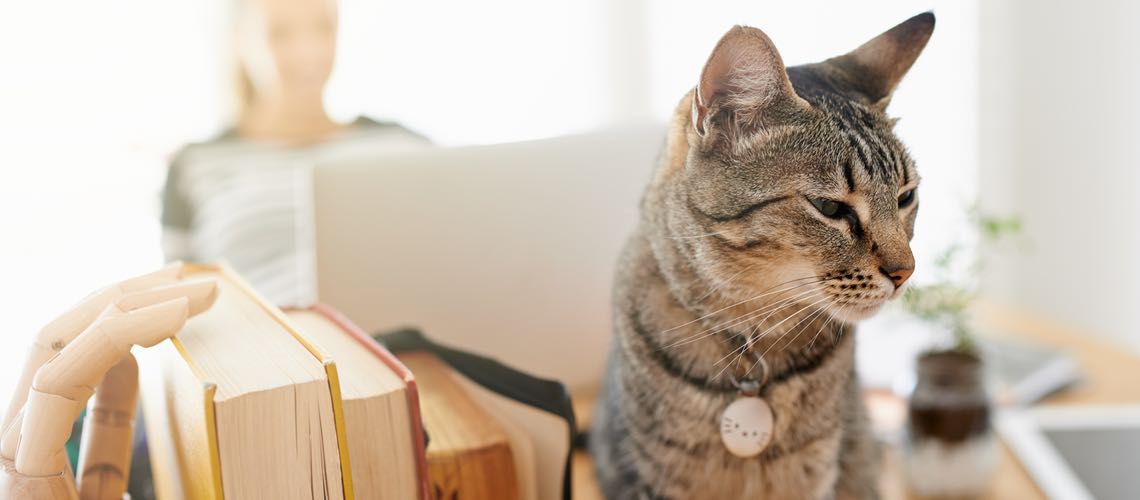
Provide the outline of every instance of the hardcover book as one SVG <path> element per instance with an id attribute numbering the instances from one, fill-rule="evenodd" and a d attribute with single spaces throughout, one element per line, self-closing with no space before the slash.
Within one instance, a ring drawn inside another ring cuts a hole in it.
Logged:
<path id="1" fill-rule="evenodd" d="M 156 495 L 163 499 L 273 498 L 277 499 L 354 498 L 348 448 L 344 433 L 344 416 L 336 365 L 324 351 L 309 341 L 278 308 L 268 303 L 225 266 L 188 265 L 189 280 L 197 277 L 217 279 L 219 296 L 212 308 L 189 320 L 174 338 L 140 354 L 143 409 Z"/>
<path id="2" fill-rule="evenodd" d="M 357 498 L 403 500 L 416 498 L 427 500 L 429 492 L 426 477 L 425 444 L 416 379 L 403 363 L 337 311 L 326 305 L 318 304 L 306 309 L 290 309 L 285 312 L 305 337 L 319 346 L 336 361 L 344 410 L 344 418 L 354 490 Z"/>
<path id="3" fill-rule="evenodd" d="M 565 387 L 557 381 L 540 379 L 510 368 L 494 360 L 436 344 L 412 328 L 377 335 L 376 339 L 408 366 L 418 379 L 425 430 L 428 436 L 427 463 L 431 492 L 435 498 L 522 500 L 571 499 L 571 444 L 575 427 L 572 405 Z"/>

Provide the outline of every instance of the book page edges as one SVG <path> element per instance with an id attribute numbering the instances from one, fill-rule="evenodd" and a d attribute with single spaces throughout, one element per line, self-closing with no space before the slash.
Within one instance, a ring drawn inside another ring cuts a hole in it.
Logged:
<path id="1" fill-rule="evenodd" d="M 242 278 L 225 261 L 214 264 L 198 263 L 185 263 L 184 268 L 184 276 L 190 276 L 196 274 L 211 272 L 221 275 L 234 285 L 253 301 L 321 363 L 325 371 L 330 391 L 343 492 L 345 500 L 355 500 L 344 422 L 344 412 L 338 375 L 334 361 L 318 347 L 303 336 L 292 324 L 280 309 L 268 303 Z M 205 382 L 213 386 L 209 392 L 211 405 L 211 410 L 207 422 L 211 435 L 211 451 L 218 494 L 217 498 L 221 498 L 220 456 L 218 450 L 216 423 L 212 409 L 213 396 L 216 391 L 216 384 Z M 175 337 L 173 340 L 180 353 L 191 369 L 200 380 L 204 378 Z"/>
<path id="2" fill-rule="evenodd" d="M 334 361 L 317 346 L 303 336 L 279 308 L 268 303 L 242 278 L 224 262 L 217 264 L 190 263 L 184 268 L 188 275 L 203 272 L 215 272 L 221 274 L 256 302 L 260 308 L 268 314 L 322 364 L 325 370 L 331 397 L 343 492 L 346 500 L 355 500 L 344 422 L 344 412 L 338 375 Z"/>
<path id="3" fill-rule="evenodd" d="M 209 466 L 211 473 L 210 485 L 213 491 L 205 491 L 203 496 L 192 495 L 196 498 L 208 498 L 219 499 L 223 498 L 222 478 L 215 408 L 214 404 L 217 387 L 216 383 L 206 380 L 201 370 L 190 357 L 181 341 L 176 337 L 172 337 L 170 341 L 193 375 L 201 383 L 202 391 L 204 417 Z M 183 478 L 190 478 L 192 471 L 182 469 L 181 474 Z M 180 468 L 191 467 L 184 461 L 180 461 Z M 191 492 L 195 487 L 191 484 Z"/>
<path id="4" fill-rule="evenodd" d="M 413 447 L 415 454 L 417 481 L 421 500 L 430 500 L 430 489 L 427 475 L 426 446 L 417 386 L 413 373 L 389 351 L 381 346 L 354 323 L 334 308 L 321 302 L 307 308 L 313 312 L 322 315 L 352 337 L 402 379 L 405 383 L 407 402 L 411 416 Z"/>
<path id="5" fill-rule="evenodd" d="M 214 402 L 217 385 L 203 379 L 201 372 L 187 356 L 182 345 L 175 337 L 141 353 L 139 360 L 149 376 L 140 377 L 140 389 L 154 481 L 155 492 L 160 499 L 196 499 L 217 500 L 223 498 L 222 483 Z"/>

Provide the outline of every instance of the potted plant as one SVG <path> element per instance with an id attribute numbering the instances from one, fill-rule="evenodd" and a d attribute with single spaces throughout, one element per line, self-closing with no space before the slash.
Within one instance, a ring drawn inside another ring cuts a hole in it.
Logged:
<path id="1" fill-rule="evenodd" d="M 936 279 L 928 284 L 909 287 L 902 299 L 903 309 L 912 315 L 950 333 L 952 340 L 947 346 L 921 353 L 916 361 L 916 384 L 909 398 L 904 457 L 906 474 L 910 488 L 921 495 L 962 497 L 981 494 L 987 488 L 996 464 L 996 448 L 990 420 L 992 408 L 985 384 L 983 365 L 968 310 L 976 295 L 976 279 L 984 265 L 981 255 L 985 247 L 1021 230 L 1019 218 L 987 216 L 973 209 L 970 219 L 980 236 L 976 251 L 970 258 L 963 257 L 965 252 L 960 244 L 949 247 L 935 261 Z"/>

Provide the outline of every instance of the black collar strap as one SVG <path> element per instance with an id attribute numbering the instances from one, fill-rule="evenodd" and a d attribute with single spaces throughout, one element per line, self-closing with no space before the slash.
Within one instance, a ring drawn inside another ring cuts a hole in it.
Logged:
<path id="1" fill-rule="evenodd" d="M 640 322 L 635 315 L 631 315 L 631 321 L 634 332 L 647 346 L 658 365 L 670 375 L 702 390 L 725 393 L 732 393 L 738 390 L 728 379 L 713 381 L 705 378 L 693 376 L 682 369 L 673 358 L 668 355 L 666 349 L 658 345 Z M 790 362 L 783 370 L 769 374 L 766 387 L 782 383 L 794 376 L 808 374 L 820 367 L 832 355 L 843 339 L 847 329 L 841 329 L 832 342 L 821 342 L 821 348 L 810 353 L 800 354 L 789 354 Z"/>

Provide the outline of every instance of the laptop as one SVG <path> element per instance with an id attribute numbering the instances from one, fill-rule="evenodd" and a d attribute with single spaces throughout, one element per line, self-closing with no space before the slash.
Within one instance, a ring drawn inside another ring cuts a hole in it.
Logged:
<path id="1" fill-rule="evenodd" d="M 599 382 L 612 329 L 611 304 L 612 277 L 621 249 L 637 223 L 640 200 L 666 136 L 663 126 L 645 126 L 551 139 L 498 145 L 435 149 L 373 157 L 338 160 L 316 167 L 313 182 L 318 299 L 340 310 L 369 333 L 413 325 L 439 343 L 491 357 L 525 372 L 562 381 L 571 389 L 590 388 Z"/>

